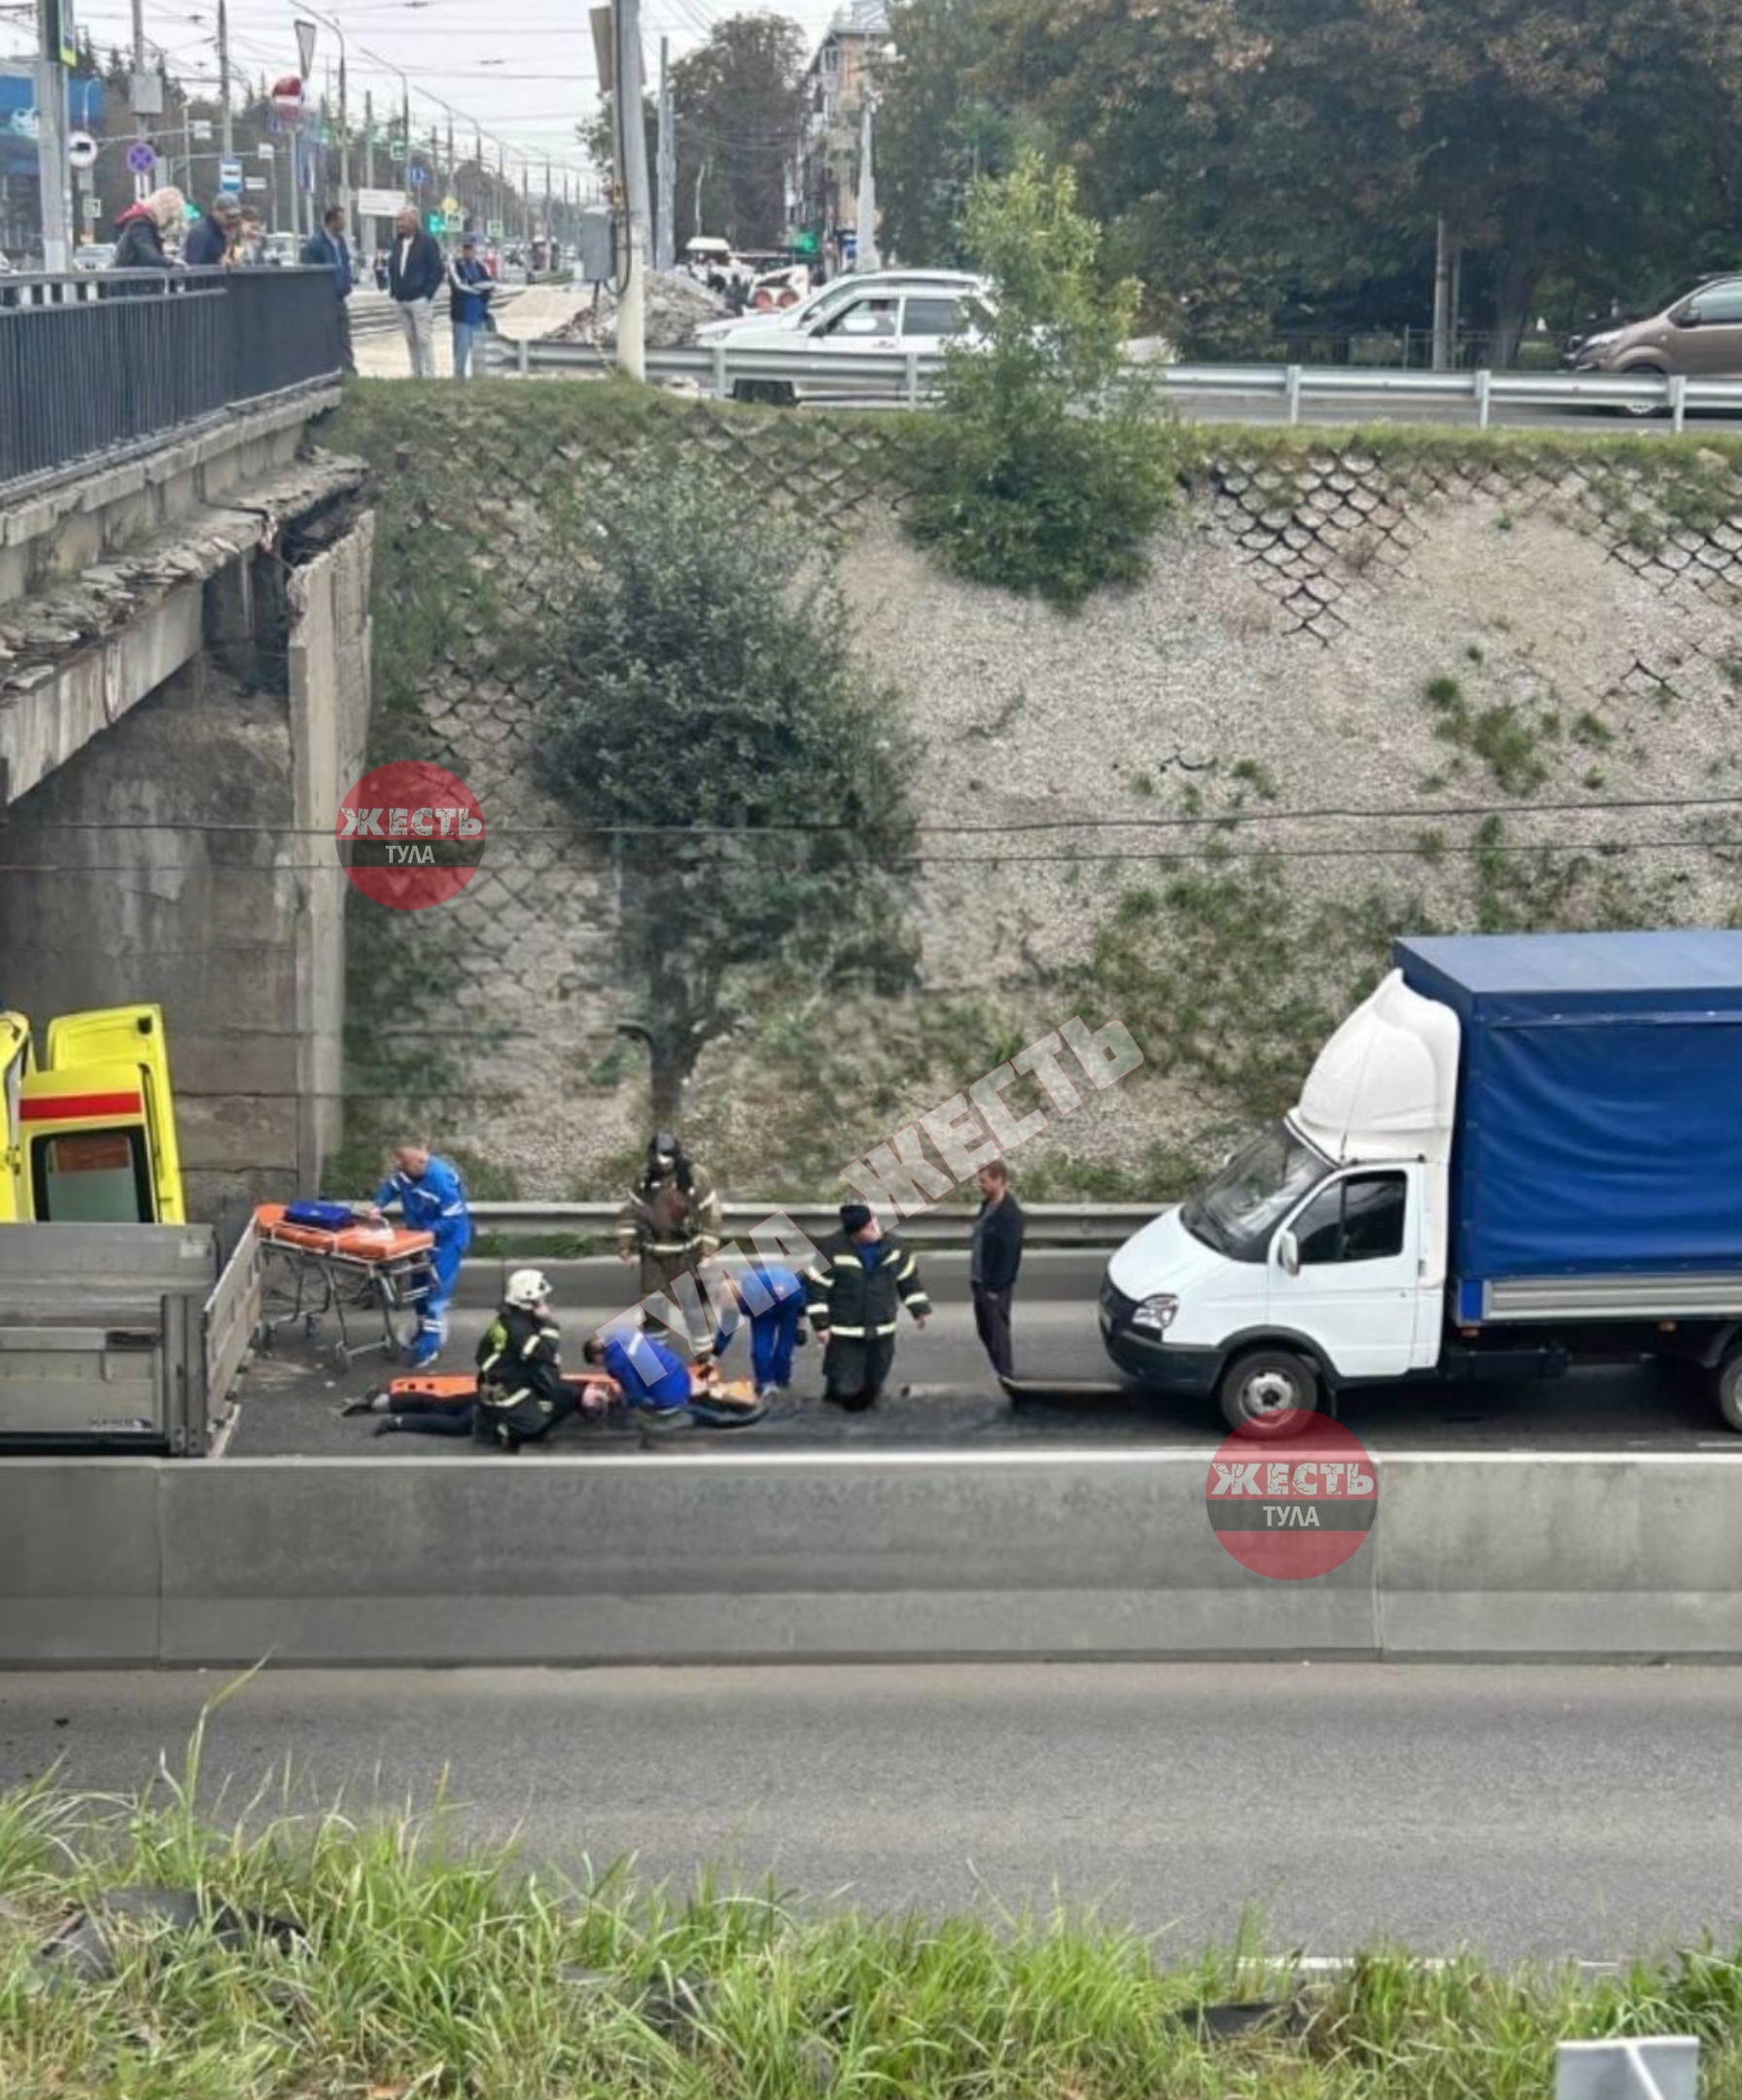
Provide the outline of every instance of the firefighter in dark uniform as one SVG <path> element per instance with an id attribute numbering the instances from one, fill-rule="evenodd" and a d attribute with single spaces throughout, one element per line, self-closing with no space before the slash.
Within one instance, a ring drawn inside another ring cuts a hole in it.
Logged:
<path id="1" fill-rule="evenodd" d="M 539 1440 L 577 1411 L 576 1395 L 563 1382 L 560 1364 L 560 1330 L 551 1316 L 549 1285 L 540 1272 L 525 1270 L 510 1275 L 502 1307 L 477 1347 L 478 1385 L 473 1436 L 499 1450 L 515 1452 L 523 1443 Z"/>
<path id="2" fill-rule="evenodd" d="M 640 1261 L 640 1297 L 671 1291 L 676 1279 L 717 1252 L 722 1235 L 719 1199 L 709 1174 L 687 1156 L 673 1134 L 659 1131 L 650 1141 L 645 1165 L 633 1183 L 617 1218 L 619 1259 Z M 692 1352 L 698 1365 L 712 1362 L 714 1351 L 713 1325 L 704 1301 L 698 1319 L 692 1320 Z"/>
<path id="3" fill-rule="evenodd" d="M 807 1312 L 823 1350 L 824 1398 L 852 1412 L 865 1411 L 878 1402 L 893 1362 L 899 1310 L 904 1306 L 923 1331 L 931 1312 L 915 1255 L 894 1234 L 884 1235 L 869 1207 L 860 1202 L 840 1207 L 841 1231 L 822 1242 L 818 1259 L 804 1271 Z"/>

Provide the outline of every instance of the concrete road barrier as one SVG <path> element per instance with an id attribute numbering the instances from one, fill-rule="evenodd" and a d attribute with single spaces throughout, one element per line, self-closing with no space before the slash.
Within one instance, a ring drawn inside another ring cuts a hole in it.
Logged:
<path id="1" fill-rule="evenodd" d="M 20 1458 L 0 1465 L 0 1667 L 62 1664 L 463 1664 L 753 1660 L 1032 1658 L 1742 1658 L 1742 1456 L 1399 1456 L 1381 1461 L 1375 1535 L 1341 1571 L 1314 1582 L 1272 1583 L 1239 1567 L 1212 1535 L 1202 1502 L 1209 1448 L 1200 1452 L 1024 1452 L 976 1454 L 723 1454 L 493 1459 L 443 1467 L 413 1459 L 166 1461 Z"/>

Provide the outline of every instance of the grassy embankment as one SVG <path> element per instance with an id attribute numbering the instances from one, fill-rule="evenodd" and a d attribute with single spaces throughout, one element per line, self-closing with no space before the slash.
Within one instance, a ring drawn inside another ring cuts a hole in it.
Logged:
<path id="1" fill-rule="evenodd" d="M 1288 1957 L 1264 1954 L 1258 1938 L 1197 1955 L 1091 1915 L 871 1916 L 803 1906 L 771 1889 L 746 1895 L 704 1877 L 692 1891 L 641 1887 L 624 1868 L 576 1883 L 532 1869 L 507 1850 L 465 1849 L 442 1814 L 361 1824 L 338 1810 L 296 1813 L 289 1785 L 218 1827 L 194 1812 L 197 1747 L 184 1772 L 137 1800 L 80 1796 L 43 1782 L 0 1797 L 0 2090 L 11 2100 L 1134 2100 L 1378 2099 L 1541 2100 L 1557 2038 L 1673 2032 L 1701 2036 L 1707 2100 L 1742 2094 L 1742 1960 L 1714 1946 L 1644 1960 L 1593 1983 L 1552 1967 L 1499 1973 L 1469 1957 L 1431 1967 L 1380 1945 L 1341 1973 L 1301 1983 Z M 291 1919 L 301 1929 L 287 1947 L 260 1939 L 226 1946 L 202 1932 L 117 1935 L 115 1974 L 93 1981 L 46 1970 L 37 1952 L 46 1936 L 107 1890 L 124 1884 L 197 1889 L 205 1901 Z M 1229 2041 L 1210 2038 L 1200 2009 L 1254 1999 L 1278 2003 L 1274 2024 Z"/>

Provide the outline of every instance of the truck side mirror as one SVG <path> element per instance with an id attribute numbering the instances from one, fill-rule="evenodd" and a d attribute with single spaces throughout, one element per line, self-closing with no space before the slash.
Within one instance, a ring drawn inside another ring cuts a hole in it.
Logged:
<path id="1" fill-rule="evenodd" d="M 1295 1235 L 1291 1230 L 1285 1229 L 1278 1233 L 1275 1242 L 1275 1252 L 1278 1263 L 1285 1273 L 1294 1276 L 1299 1274 L 1301 1266 L 1299 1247 Z"/>

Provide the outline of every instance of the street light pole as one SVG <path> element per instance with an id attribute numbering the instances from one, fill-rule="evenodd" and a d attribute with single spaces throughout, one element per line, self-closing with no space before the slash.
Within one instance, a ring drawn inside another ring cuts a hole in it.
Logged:
<path id="1" fill-rule="evenodd" d="M 221 117 L 221 151 L 226 158 L 233 157 L 230 65 L 227 14 L 227 0 L 218 0 L 216 19 L 220 84 Z"/>
<path id="2" fill-rule="evenodd" d="M 64 273 L 71 268 L 69 176 L 66 131 L 66 79 L 58 0 L 39 0 L 39 47 L 36 66 L 37 148 L 44 271 Z"/>
<path id="3" fill-rule="evenodd" d="M 338 85 L 338 107 L 340 137 L 340 204 L 345 216 L 347 228 L 354 235 L 353 215 L 354 195 L 351 177 L 351 150 L 348 118 L 348 52 L 343 28 L 336 19 L 312 7 L 305 6 L 302 11 L 320 24 L 331 29 L 337 38 L 339 49 Z"/>

